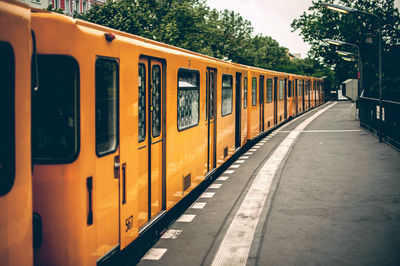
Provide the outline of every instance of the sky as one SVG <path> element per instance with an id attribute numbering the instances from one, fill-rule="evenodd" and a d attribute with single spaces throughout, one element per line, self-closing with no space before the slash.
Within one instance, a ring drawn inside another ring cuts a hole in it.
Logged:
<path id="1" fill-rule="evenodd" d="M 230 9 L 238 13 L 244 18 L 251 22 L 254 29 L 254 34 L 258 34 L 262 33 L 265 36 L 269 36 L 278 41 L 281 46 L 288 48 L 291 53 L 301 53 L 301 57 L 304 58 L 311 47 L 301 39 L 298 31 L 292 32 L 291 23 L 295 18 L 299 18 L 302 13 L 308 10 L 308 7 L 312 5 L 312 0 L 207 0 L 207 5 L 218 10 Z"/>

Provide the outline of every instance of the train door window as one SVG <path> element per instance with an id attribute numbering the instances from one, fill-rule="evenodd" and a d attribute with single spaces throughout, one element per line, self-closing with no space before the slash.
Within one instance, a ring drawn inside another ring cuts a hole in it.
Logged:
<path id="1" fill-rule="evenodd" d="M 159 65 L 153 65 L 152 70 L 152 87 L 151 85 L 152 93 L 152 136 L 157 138 L 160 134 L 161 130 L 161 69 Z"/>
<path id="2" fill-rule="evenodd" d="M 244 104 L 244 109 L 248 108 L 247 107 L 247 97 L 248 85 L 248 81 L 247 77 L 244 77 L 244 102 L 243 106 Z"/>
<path id="3" fill-rule="evenodd" d="M 288 84 L 288 96 L 289 98 L 292 97 L 292 92 L 293 84 L 291 83 L 293 83 L 290 79 L 288 82 L 289 86 Z"/>
<path id="4" fill-rule="evenodd" d="M 224 74 L 222 78 L 222 116 L 225 116 L 231 114 L 233 109 L 233 93 L 232 76 L 230 75 L 226 75 Z"/>
<path id="5" fill-rule="evenodd" d="M 139 64 L 138 83 L 138 136 L 139 142 L 141 142 L 145 140 L 146 136 L 146 66 L 143 64 Z"/>
<path id="6" fill-rule="evenodd" d="M 79 81 L 79 66 L 75 59 L 69 56 L 63 55 L 38 55 L 37 57 L 39 86 L 33 90 L 32 95 L 32 158 L 35 163 L 55 162 L 60 163 L 65 163 L 72 162 L 78 156 L 79 142 L 79 113 L 78 109 Z"/>
<path id="7" fill-rule="evenodd" d="M 118 144 L 118 87 L 119 79 L 118 81 L 119 69 L 116 59 L 104 58 L 98 58 L 96 61 L 95 67 L 96 107 L 96 152 L 99 157 L 116 151 Z"/>
<path id="8" fill-rule="evenodd" d="M 1 149 L 0 154 L 0 196 L 9 192 L 13 185 L 15 177 L 15 127 L 14 123 L 15 119 L 15 115 L 14 111 L 15 107 L 15 64 L 14 53 L 11 45 L 5 42 L 0 42 L 0 79 L 2 83 L 2 94 L 0 98 L 0 122 L 2 125 L 0 144 Z"/>
<path id="9" fill-rule="evenodd" d="M 267 79 L 267 85 L 266 83 L 267 89 L 267 102 L 272 102 L 272 85 L 273 87 L 272 79 Z"/>
<path id="10" fill-rule="evenodd" d="M 252 79 L 252 104 L 254 107 L 257 103 L 257 79 L 258 78 L 254 77 Z"/>
<path id="11" fill-rule="evenodd" d="M 199 119 L 199 97 L 200 93 L 199 84 L 199 71 L 195 70 L 183 69 L 178 69 L 178 83 L 177 116 L 178 130 L 180 131 L 198 125 Z"/>
<path id="12" fill-rule="evenodd" d="M 206 122 L 208 119 L 208 115 L 210 115 L 210 116 L 211 121 L 214 117 L 214 108 L 213 103 L 214 89 L 213 85 L 215 81 L 214 82 L 215 76 L 215 72 L 213 71 L 207 71 L 206 74 L 206 102 L 205 106 L 206 112 Z M 210 108 L 210 113 L 208 112 L 208 108 Z"/>
<path id="13" fill-rule="evenodd" d="M 279 80 L 279 100 L 283 100 L 284 96 L 284 82 L 283 80 Z"/>
<path id="14" fill-rule="evenodd" d="M 303 85 L 302 81 L 298 81 L 298 96 L 302 96 L 302 89 Z"/>

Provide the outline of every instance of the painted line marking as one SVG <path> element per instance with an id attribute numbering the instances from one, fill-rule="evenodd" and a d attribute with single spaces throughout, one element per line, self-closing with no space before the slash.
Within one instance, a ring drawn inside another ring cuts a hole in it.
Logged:
<path id="1" fill-rule="evenodd" d="M 166 253 L 167 249 L 165 248 L 151 248 L 141 260 L 160 260 L 162 256 Z"/>
<path id="2" fill-rule="evenodd" d="M 189 214 L 184 214 L 180 216 L 176 221 L 177 222 L 181 222 L 188 223 L 192 221 L 195 217 L 197 215 Z"/>
<path id="3" fill-rule="evenodd" d="M 181 234 L 183 230 L 175 229 L 169 229 L 160 237 L 163 239 L 177 239 L 177 237 Z"/>
<path id="4" fill-rule="evenodd" d="M 223 185 L 221 184 L 213 184 L 208 187 L 211 189 L 218 189 Z"/>
<path id="5" fill-rule="evenodd" d="M 204 202 L 197 202 L 195 203 L 189 208 L 194 209 L 203 209 L 206 205 L 208 203 Z"/>
<path id="6" fill-rule="evenodd" d="M 353 132 L 359 132 L 363 130 L 304 130 L 300 132 L 303 133 L 336 133 Z M 280 131 L 283 133 L 289 133 L 293 131 L 291 131 Z"/>
<path id="7" fill-rule="evenodd" d="M 212 265 L 246 265 L 247 260 L 253 239 L 256 227 L 269 192 L 270 187 L 276 172 L 290 148 L 302 130 L 312 122 L 316 118 L 335 105 L 337 103 L 333 103 L 315 113 L 299 125 L 289 134 L 285 138 L 278 147 L 264 164 L 257 174 L 239 209 L 235 215 L 223 239 L 213 260 Z"/>
<path id="8" fill-rule="evenodd" d="M 212 198 L 215 194 L 215 192 L 205 192 L 199 197 L 202 198 Z"/>
<path id="9" fill-rule="evenodd" d="M 244 153 L 244 155 L 252 155 L 254 153 L 252 152 L 248 152 Z"/>
<path id="10" fill-rule="evenodd" d="M 220 176 L 220 177 L 216 179 L 219 181 L 225 181 L 229 179 L 229 176 Z"/>
<path id="11" fill-rule="evenodd" d="M 236 160 L 236 163 L 244 163 L 246 161 L 244 160 Z"/>
<path id="12" fill-rule="evenodd" d="M 235 170 L 227 170 L 223 173 L 226 174 L 233 174 Z"/>
<path id="13" fill-rule="evenodd" d="M 255 148 L 251 148 L 253 149 L 249 149 L 249 151 L 254 152 L 258 150 Z"/>
<path id="14" fill-rule="evenodd" d="M 236 169 L 240 167 L 240 165 L 238 164 L 236 165 L 231 165 L 230 168 L 232 168 Z"/>
<path id="15" fill-rule="evenodd" d="M 248 159 L 250 157 L 248 156 L 241 156 L 240 159 Z"/>

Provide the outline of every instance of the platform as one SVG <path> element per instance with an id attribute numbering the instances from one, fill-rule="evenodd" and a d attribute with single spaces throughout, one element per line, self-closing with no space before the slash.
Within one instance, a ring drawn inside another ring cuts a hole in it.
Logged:
<path id="1" fill-rule="evenodd" d="M 232 164 L 170 228 L 142 259 L 138 265 L 350 265 L 400 265 L 400 153 L 384 143 L 379 143 L 377 138 L 360 127 L 359 122 L 351 119 L 352 102 L 330 102 L 295 119 L 268 135 Z"/>

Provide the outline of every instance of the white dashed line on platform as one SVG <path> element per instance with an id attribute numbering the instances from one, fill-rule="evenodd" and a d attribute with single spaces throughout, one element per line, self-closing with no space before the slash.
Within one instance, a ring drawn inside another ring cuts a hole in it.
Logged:
<path id="1" fill-rule="evenodd" d="M 241 166 L 237 164 L 235 165 L 231 165 L 230 168 L 232 168 L 236 169 L 240 167 Z"/>
<path id="2" fill-rule="evenodd" d="M 244 155 L 252 155 L 254 153 L 252 152 L 248 152 L 244 153 Z"/>
<path id="3" fill-rule="evenodd" d="M 235 170 L 227 170 L 223 173 L 227 174 L 231 174 L 234 173 Z"/>
<path id="4" fill-rule="evenodd" d="M 229 176 L 220 176 L 220 177 L 216 179 L 219 181 L 225 181 L 229 179 Z"/>
<path id="5" fill-rule="evenodd" d="M 240 159 L 248 159 L 250 157 L 248 156 L 241 156 Z"/>
<path id="6" fill-rule="evenodd" d="M 215 194 L 215 192 L 205 192 L 199 197 L 202 198 L 212 198 Z"/>
<path id="7" fill-rule="evenodd" d="M 211 189 L 218 189 L 223 185 L 221 184 L 213 184 L 208 187 Z"/>
<path id="8" fill-rule="evenodd" d="M 166 253 L 167 249 L 165 248 L 151 248 L 142 259 L 143 260 L 160 260 L 162 256 Z"/>
<path id="9" fill-rule="evenodd" d="M 246 161 L 244 160 L 236 160 L 235 163 L 244 163 Z"/>
<path id="10" fill-rule="evenodd" d="M 255 148 L 251 148 L 253 149 L 249 149 L 249 151 L 253 152 L 258 150 Z"/>
<path id="11" fill-rule="evenodd" d="M 182 222 L 186 223 L 190 222 L 194 219 L 196 215 L 190 214 L 184 214 L 180 216 L 176 221 L 177 222 Z"/>
<path id="12" fill-rule="evenodd" d="M 163 239 L 177 239 L 177 238 L 182 232 L 182 230 L 174 229 L 169 229 L 160 237 Z"/>
<path id="13" fill-rule="evenodd" d="M 204 202 L 197 202 L 195 203 L 189 208 L 194 209 L 203 209 L 206 205 L 208 203 Z"/>

